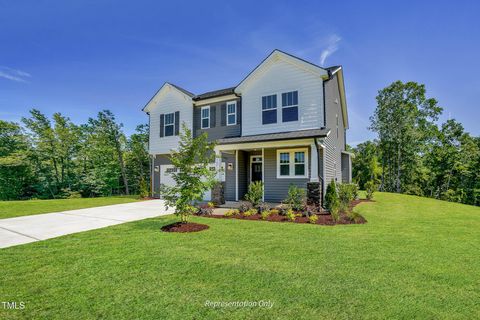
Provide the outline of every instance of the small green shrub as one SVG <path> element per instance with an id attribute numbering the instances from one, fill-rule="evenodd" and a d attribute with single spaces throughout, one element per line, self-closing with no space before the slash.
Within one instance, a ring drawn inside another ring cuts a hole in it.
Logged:
<path id="1" fill-rule="evenodd" d="M 263 195 L 263 183 L 260 181 L 256 181 L 249 184 L 247 195 L 246 193 L 245 198 L 245 199 L 250 202 L 255 207 L 262 201 Z"/>
<path id="2" fill-rule="evenodd" d="M 240 211 L 237 209 L 232 209 L 228 210 L 227 212 L 225 212 L 224 216 L 229 217 L 234 216 L 240 214 Z"/>
<path id="3" fill-rule="evenodd" d="M 334 180 L 331 180 L 327 187 L 325 197 L 325 206 L 328 211 L 331 211 L 332 205 L 335 203 L 339 204 L 338 203 L 338 196 L 336 184 Z"/>
<path id="4" fill-rule="evenodd" d="M 298 187 L 294 185 L 290 185 L 289 187 L 287 196 L 283 203 L 287 205 L 291 208 L 296 211 L 300 211 L 304 209 L 305 205 L 305 189 L 301 188 Z"/>
<path id="5" fill-rule="evenodd" d="M 149 196 L 149 191 L 145 180 L 142 176 L 139 182 L 139 194 L 140 198 L 145 198 Z"/>
<path id="6" fill-rule="evenodd" d="M 271 215 L 278 215 L 280 212 L 278 209 L 274 208 L 275 209 L 271 209 L 270 212 Z"/>
<path id="7" fill-rule="evenodd" d="M 338 222 L 340 218 L 339 211 L 339 205 L 338 200 L 335 202 L 333 202 L 330 211 L 330 215 L 331 213 L 332 219 L 336 222 Z"/>
<path id="8" fill-rule="evenodd" d="M 252 216 L 258 213 L 257 209 L 253 208 L 252 208 L 248 210 L 244 212 L 243 211 L 243 215 L 247 217 Z"/>
<path id="9" fill-rule="evenodd" d="M 271 210 L 265 210 L 261 212 L 261 216 L 262 220 L 266 220 L 268 217 L 269 216 L 271 215 Z"/>
<path id="10" fill-rule="evenodd" d="M 286 216 L 288 220 L 292 221 L 296 221 L 295 220 L 297 216 L 292 209 L 288 209 L 286 212 Z"/>
<path id="11" fill-rule="evenodd" d="M 253 208 L 251 203 L 246 201 L 242 201 L 239 205 L 238 210 L 242 213 L 243 213 Z"/>
<path id="12" fill-rule="evenodd" d="M 352 210 L 348 214 L 347 212 L 347 217 L 352 221 L 357 222 L 360 218 L 360 214 Z"/>
<path id="13" fill-rule="evenodd" d="M 366 196 L 368 200 L 372 200 L 374 192 L 376 191 L 376 187 L 374 182 L 370 180 L 371 181 L 366 182 L 365 185 L 366 192 Z"/>
<path id="14" fill-rule="evenodd" d="M 198 206 L 197 214 L 200 215 L 210 215 L 213 213 L 214 205 L 212 202 L 208 202 L 207 204 L 202 204 Z"/>
<path id="15" fill-rule="evenodd" d="M 350 186 L 351 186 L 352 194 L 352 200 L 358 200 L 359 198 L 359 188 L 358 184 L 354 183 L 351 183 Z"/>
<path id="16" fill-rule="evenodd" d="M 338 184 L 337 186 L 338 190 L 339 206 L 340 211 L 346 212 L 348 211 L 350 202 L 353 200 L 353 194 L 352 185 L 350 184 Z"/>
<path id="17" fill-rule="evenodd" d="M 313 224 L 317 224 L 316 223 L 318 219 L 318 216 L 316 214 L 312 214 L 314 215 L 311 215 L 308 217 L 309 221 L 309 223 Z"/>

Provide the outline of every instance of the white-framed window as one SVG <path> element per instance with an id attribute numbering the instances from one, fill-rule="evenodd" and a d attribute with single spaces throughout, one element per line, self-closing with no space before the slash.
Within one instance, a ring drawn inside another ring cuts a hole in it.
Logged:
<path id="1" fill-rule="evenodd" d="M 277 94 L 272 94 L 274 95 L 262 96 L 262 124 L 268 124 L 277 123 Z"/>
<path id="2" fill-rule="evenodd" d="M 292 92 L 288 92 L 282 93 L 282 122 L 287 122 L 298 121 L 298 91 L 290 91 Z"/>
<path id="3" fill-rule="evenodd" d="M 297 149 L 277 149 L 277 178 L 308 178 L 308 148 L 301 148 Z"/>
<path id="4" fill-rule="evenodd" d="M 174 134 L 175 118 L 175 114 L 173 113 L 169 113 L 164 115 L 164 136 L 173 136 Z"/>
<path id="5" fill-rule="evenodd" d="M 201 129 L 205 129 L 210 128 L 210 106 L 206 106 L 201 108 Z"/>
<path id="6" fill-rule="evenodd" d="M 230 101 L 232 102 L 227 102 L 226 107 L 226 120 L 227 126 L 234 125 L 238 124 L 237 123 L 237 106 L 236 101 Z"/>

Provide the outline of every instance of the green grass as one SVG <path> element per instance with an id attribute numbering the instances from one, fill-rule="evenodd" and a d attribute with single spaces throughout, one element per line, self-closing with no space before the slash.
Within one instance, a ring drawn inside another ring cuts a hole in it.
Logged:
<path id="1" fill-rule="evenodd" d="M 65 199 L 43 200 L 8 201 L 0 201 L 0 219 L 23 216 L 62 211 L 95 207 L 139 201 L 138 196 L 114 196 L 110 197 L 86 198 Z"/>
<path id="2" fill-rule="evenodd" d="M 194 218 L 193 222 L 208 223 L 210 230 L 189 234 L 172 234 L 159 232 L 160 227 L 177 219 L 171 216 L 140 221 L 0 250 L 0 301 L 23 301 L 27 305 L 24 310 L 0 310 L 0 319 L 95 319 L 190 319 L 197 318 L 240 319 L 373 319 L 472 319 L 480 317 L 480 208 L 410 196 L 377 193 L 375 203 L 363 203 L 355 209 L 369 220 L 366 225 L 320 226 L 252 221 Z M 274 308 L 205 308 L 205 301 L 271 300 Z"/>

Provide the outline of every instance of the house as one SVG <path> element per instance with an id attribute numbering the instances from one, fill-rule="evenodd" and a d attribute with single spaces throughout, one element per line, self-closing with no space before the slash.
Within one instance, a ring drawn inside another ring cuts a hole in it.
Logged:
<path id="1" fill-rule="evenodd" d="M 276 49 L 244 78 L 237 86 L 200 94 L 194 94 L 171 83 L 165 83 L 143 109 L 149 116 L 150 131 L 149 150 L 152 160 L 152 194 L 160 198 L 159 185 L 174 183 L 169 174 L 174 170 L 168 159 L 170 151 L 178 146 L 180 123 L 186 123 L 196 137 L 206 131 L 210 140 L 216 140 L 217 163 L 211 165 L 224 168 L 218 179 L 224 182 L 224 196 L 227 201 L 242 200 L 251 181 L 264 181 L 264 201 L 280 203 L 285 197 L 291 184 L 304 188 L 311 182 L 324 194 L 327 184 L 332 180 L 343 182 L 351 182 L 351 154 L 346 151 L 346 131 L 349 127 L 342 66 L 324 68 Z M 208 201 L 212 195 L 209 191 L 204 197 Z"/>

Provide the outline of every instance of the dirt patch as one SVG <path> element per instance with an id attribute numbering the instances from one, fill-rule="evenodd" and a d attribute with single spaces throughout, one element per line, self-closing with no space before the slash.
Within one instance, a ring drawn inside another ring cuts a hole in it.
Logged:
<path id="1" fill-rule="evenodd" d="M 210 227 L 207 225 L 195 223 L 187 223 L 175 222 L 177 223 L 170 224 L 162 227 L 161 230 L 165 232 L 179 232 L 181 233 L 196 232 L 208 229 Z"/>
<path id="2" fill-rule="evenodd" d="M 242 214 L 232 216 L 216 215 L 210 215 L 204 217 L 223 219 L 255 220 L 275 222 L 306 223 L 310 223 L 309 218 L 305 216 L 297 216 L 294 221 L 289 220 L 286 216 L 277 214 L 273 214 L 268 216 L 266 220 L 262 219 L 261 215 L 257 214 L 249 216 L 245 216 Z M 339 221 L 335 222 L 331 215 L 328 211 L 322 211 L 316 214 L 317 220 L 315 224 L 322 225 L 350 224 L 363 224 L 367 222 L 365 218 L 358 214 L 356 216 L 354 220 L 344 212 L 340 212 L 339 217 Z M 355 200 L 351 202 L 350 207 L 351 210 L 360 203 L 365 202 L 373 202 L 370 200 L 365 200 Z"/>

